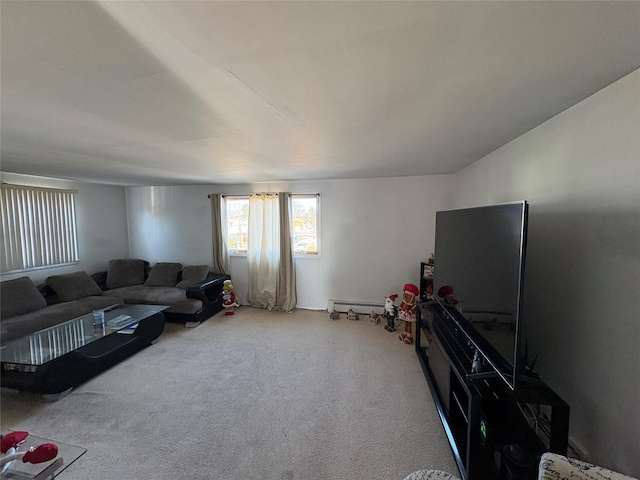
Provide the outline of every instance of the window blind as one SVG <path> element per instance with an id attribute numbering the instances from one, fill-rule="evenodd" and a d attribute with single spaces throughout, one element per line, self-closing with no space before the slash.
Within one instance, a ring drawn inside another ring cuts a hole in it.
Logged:
<path id="1" fill-rule="evenodd" d="M 1 184 L 0 206 L 2 219 L 2 271 L 7 272 L 74 263 L 78 261 L 78 254 L 75 207 L 74 197 L 76 192 L 71 190 L 61 190 L 5 184 Z"/>

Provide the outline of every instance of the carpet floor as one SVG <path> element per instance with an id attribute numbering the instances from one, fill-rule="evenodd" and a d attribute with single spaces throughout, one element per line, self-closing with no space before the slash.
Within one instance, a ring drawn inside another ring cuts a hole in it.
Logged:
<path id="1" fill-rule="evenodd" d="M 241 306 L 233 317 L 219 314 L 193 329 L 170 323 L 156 343 L 74 389 L 68 396 L 54 403 L 32 393 L 3 391 L 0 400 L 1 425 L 3 429 L 24 430 L 36 435 L 87 448 L 88 452 L 61 474 L 61 480 L 208 479 L 325 480 L 378 479 L 401 480 L 412 471 L 427 467 L 459 474 L 413 346 L 405 345 L 383 328 L 383 324 L 371 325 L 366 320 L 348 321 L 344 313 L 338 321 L 330 320 L 327 312 L 297 310 L 292 315 Z"/>

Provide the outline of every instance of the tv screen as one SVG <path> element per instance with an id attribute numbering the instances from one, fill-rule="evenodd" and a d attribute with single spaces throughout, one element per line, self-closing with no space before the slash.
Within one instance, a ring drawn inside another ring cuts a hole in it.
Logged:
<path id="1" fill-rule="evenodd" d="M 436 212 L 435 266 L 434 271 L 434 294 L 450 314 L 451 320 L 458 323 L 484 358 L 485 369 L 492 368 L 512 388 L 516 388 L 518 375 L 520 371 L 519 345 L 522 317 L 522 299 L 526 246 L 528 206 L 525 200 L 512 203 Z"/>

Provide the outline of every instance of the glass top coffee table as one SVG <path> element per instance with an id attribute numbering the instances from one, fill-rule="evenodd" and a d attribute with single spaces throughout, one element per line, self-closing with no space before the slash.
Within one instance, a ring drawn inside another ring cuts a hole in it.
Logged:
<path id="1" fill-rule="evenodd" d="M 164 317 L 161 313 L 169 307 L 162 305 L 125 305 L 105 312 L 103 319 L 94 324 L 94 315 L 90 313 L 12 341 L 0 347 L 0 359 L 2 371 L 1 382 L 3 387 L 52 394 L 61 393 L 84 381 L 148 345 L 160 335 L 164 328 Z"/>
<path id="2" fill-rule="evenodd" d="M 45 443 L 54 443 L 58 448 L 58 453 L 56 457 L 49 461 L 38 464 L 24 463 L 18 459 L 0 467 L 0 479 L 27 480 L 25 479 L 46 480 L 56 478 L 59 474 L 73 463 L 84 454 L 87 450 L 84 448 L 32 435 L 29 435 L 23 444 L 18 447 L 15 453 L 25 452 L 31 447 L 36 447 Z M 8 431 L 3 431 L 3 435 L 10 432 Z"/>

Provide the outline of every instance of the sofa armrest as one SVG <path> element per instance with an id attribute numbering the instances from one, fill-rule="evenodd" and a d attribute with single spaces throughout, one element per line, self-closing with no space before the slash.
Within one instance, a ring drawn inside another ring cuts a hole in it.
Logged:
<path id="1" fill-rule="evenodd" d="M 569 478 L 579 480 L 593 480 L 597 479 L 620 480 L 636 480 L 631 477 L 579 460 L 553 453 L 548 452 L 543 454 L 539 465 L 538 480 L 552 480 L 560 478 Z"/>
<path id="2" fill-rule="evenodd" d="M 210 273 L 205 280 L 189 286 L 186 290 L 186 296 L 189 298 L 199 299 L 205 304 L 217 303 L 220 299 L 220 294 L 225 280 L 230 280 L 230 276 L 226 274 L 220 274 Z"/>

